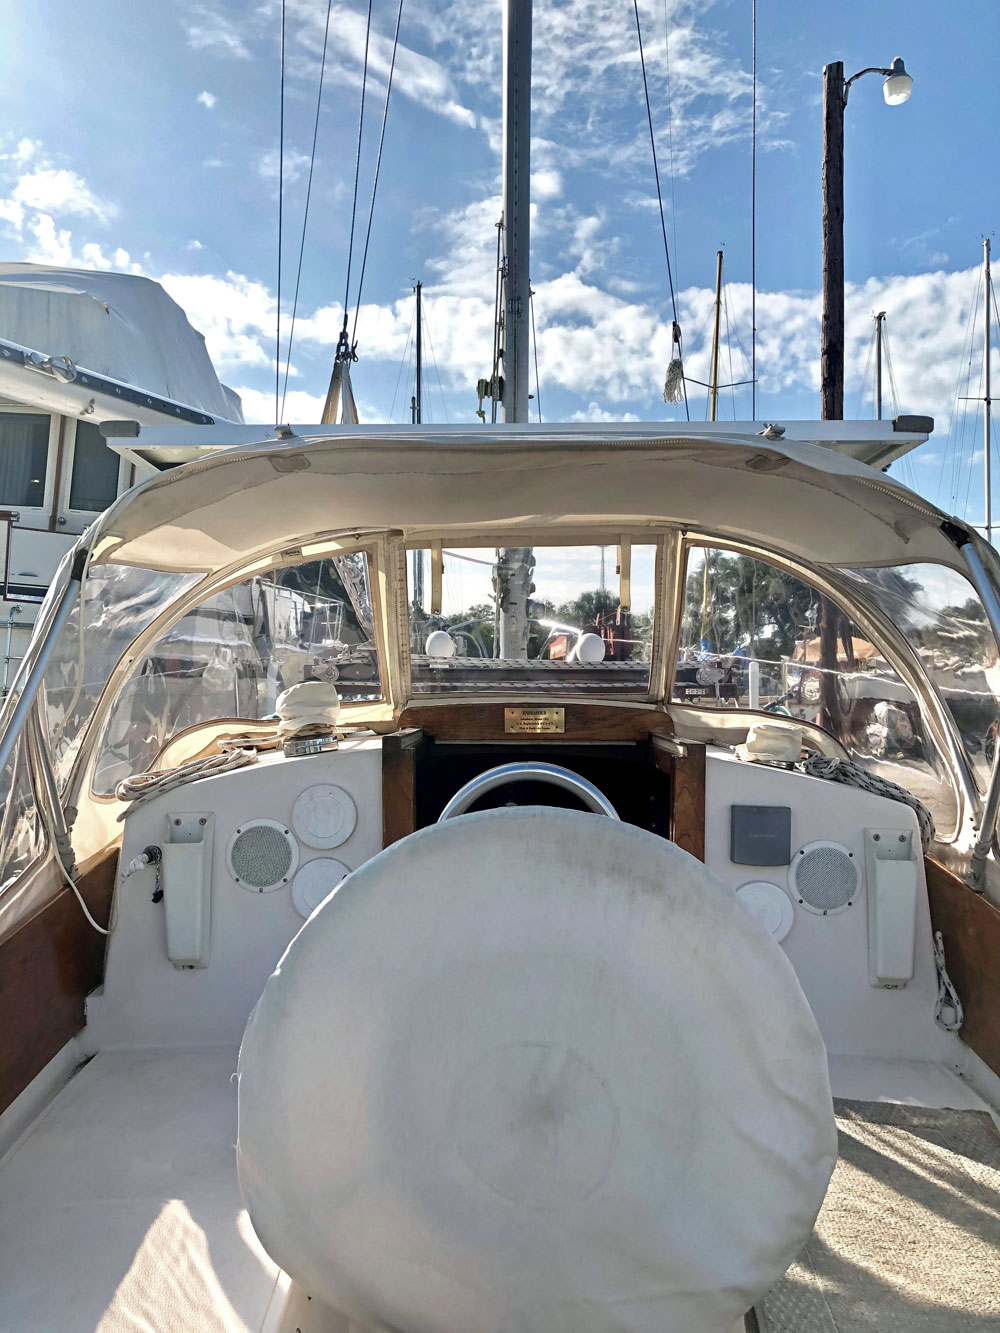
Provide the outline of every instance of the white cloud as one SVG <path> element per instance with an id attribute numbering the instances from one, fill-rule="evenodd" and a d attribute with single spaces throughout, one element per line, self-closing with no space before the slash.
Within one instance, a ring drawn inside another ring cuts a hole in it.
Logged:
<path id="1" fill-rule="evenodd" d="M 24 208 L 92 217 L 101 223 L 107 223 L 118 214 L 117 205 L 102 199 L 93 193 L 80 176 L 71 170 L 56 168 L 49 165 L 40 165 L 19 178 L 10 197 L 17 204 Z"/>
<path id="2" fill-rule="evenodd" d="M 320 421 L 325 403 L 325 394 L 311 394 L 302 390 L 291 390 L 285 395 L 282 421 L 303 424 L 314 424 Z M 236 389 L 242 400 L 244 419 L 249 422 L 274 424 L 275 410 L 275 398 L 273 389 L 265 390 L 248 387 L 240 387 Z"/>
<path id="3" fill-rule="evenodd" d="M 577 411 L 571 414 L 569 421 L 588 422 L 608 422 L 629 421 L 636 422 L 640 420 L 638 416 L 629 412 L 617 414 L 600 407 L 597 403 L 592 401 L 588 405 L 586 409 Z"/>
<path id="4" fill-rule="evenodd" d="M 240 30 L 231 19 L 206 5 L 194 5 L 184 24 L 189 46 L 195 50 L 204 50 L 216 54 L 239 59 L 251 59 L 251 51 Z"/>
<path id="5" fill-rule="evenodd" d="M 477 115 L 462 102 L 456 88 L 459 79 L 441 63 L 407 45 L 404 34 L 398 45 L 393 73 L 393 91 L 460 126 L 475 128 Z M 366 45 L 366 14 L 337 5 L 330 29 L 336 40 L 331 39 L 327 52 L 328 76 L 354 88 L 360 89 Z M 317 62 L 323 42 L 325 7 L 310 0 L 288 0 L 289 25 L 296 19 L 299 27 L 287 38 L 287 44 L 295 43 Z M 368 92 L 382 98 L 391 63 L 394 23 L 392 18 L 385 19 L 386 31 L 379 31 L 377 14 L 367 44 Z M 311 81 L 316 72 L 300 61 L 293 69 Z M 411 21 L 418 22 L 416 12 Z"/>
<path id="6" fill-rule="evenodd" d="M 216 95 L 208 91 L 203 91 L 196 97 L 196 102 L 204 107 L 208 110 L 212 110 L 216 106 L 218 99 Z"/>
<path id="7" fill-rule="evenodd" d="M 308 155 L 286 147 L 284 154 L 283 172 L 285 185 L 295 181 L 301 177 L 308 167 L 310 159 Z M 268 149 L 258 157 L 257 168 L 260 177 L 269 182 L 278 183 L 281 164 L 278 149 Z"/>
<path id="8" fill-rule="evenodd" d="M 163 274 L 158 280 L 185 311 L 194 327 L 204 334 L 209 353 L 217 368 L 226 369 L 236 366 L 274 369 L 275 300 L 265 285 L 240 274 L 229 272 L 223 276 L 209 275 Z"/>
<path id="9" fill-rule="evenodd" d="M 203 245 L 198 239 L 190 239 L 187 243 L 185 248 L 190 251 L 199 251 L 205 248 Z"/>

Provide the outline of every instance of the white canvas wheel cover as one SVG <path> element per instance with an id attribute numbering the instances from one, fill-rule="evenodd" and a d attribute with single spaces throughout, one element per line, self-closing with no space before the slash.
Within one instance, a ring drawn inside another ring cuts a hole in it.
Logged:
<path id="1" fill-rule="evenodd" d="M 723 1333 L 783 1272 L 811 1231 L 836 1158 L 836 1140 L 823 1042 L 782 949 L 700 862 L 652 834 L 588 814 L 545 807 L 484 811 L 429 828 L 391 847 L 351 875 L 303 927 L 268 982 L 245 1034 L 240 1060 L 238 1157 L 241 1185 L 255 1230 L 273 1259 L 311 1294 L 361 1321 L 425 1333 Z"/>

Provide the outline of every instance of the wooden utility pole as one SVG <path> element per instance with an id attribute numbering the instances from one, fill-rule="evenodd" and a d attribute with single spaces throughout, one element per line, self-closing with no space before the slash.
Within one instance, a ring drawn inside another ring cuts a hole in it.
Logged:
<path id="1" fill-rule="evenodd" d="M 822 177 L 823 202 L 822 213 L 823 247 L 821 377 L 821 415 L 824 420 L 843 420 L 844 360 L 844 116 L 846 100 L 843 62 L 834 62 L 823 68 L 823 87 L 824 146 Z"/>
<path id="2" fill-rule="evenodd" d="M 719 386 L 719 357 L 723 253 L 721 249 L 717 254 L 717 265 L 715 299 L 714 331 L 713 335 L 710 392 L 711 396 L 710 407 L 710 420 L 714 423 L 717 419 L 718 390 Z"/>

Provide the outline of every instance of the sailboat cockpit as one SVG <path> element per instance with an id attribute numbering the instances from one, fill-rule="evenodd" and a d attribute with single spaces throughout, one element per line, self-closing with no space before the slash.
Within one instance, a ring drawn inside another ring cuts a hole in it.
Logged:
<path id="1" fill-rule="evenodd" d="M 1000 869 L 997 864 L 1000 566 L 992 546 L 879 470 L 915 441 L 913 423 L 532 428 L 104 427 L 121 455 L 164 470 L 114 503 L 65 557 L 0 720 L 5 803 L 0 840 L 0 1151 L 0 1271 L 5 1327 L 445 1332 L 855 1329 L 837 1310 L 862 1300 L 871 1327 L 988 1328 L 997 1307 L 995 1207 L 1000 1099 Z"/>

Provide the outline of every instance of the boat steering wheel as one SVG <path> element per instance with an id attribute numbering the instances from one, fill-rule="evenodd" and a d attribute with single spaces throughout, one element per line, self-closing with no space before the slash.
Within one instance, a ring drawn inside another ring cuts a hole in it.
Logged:
<path id="1" fill-rule="evenodd" d="M 579 798 L 589 811 L 618 821 L 619 817 L 612 804 L 596 786 L 565 767 L 539 762 L 514 762 L 490 769 L 478 775 L 462 786 L 449 800 L 438 819 L 439 823 L 466 812 L 472 804 L 487 792 L 516 780 L 528 780 L 546 782 L 569 791 Z"/>

